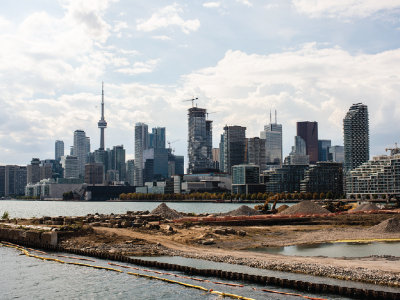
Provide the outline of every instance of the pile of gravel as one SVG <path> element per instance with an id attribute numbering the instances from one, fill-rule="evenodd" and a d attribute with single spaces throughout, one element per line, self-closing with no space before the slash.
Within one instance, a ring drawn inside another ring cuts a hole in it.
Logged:
<path id="1" fill-rule="evenodd" d="M 371 228 L 370 227 L 371 231 L 372 231 L 376 233 L 395 233 L 400 232 L 400 220 L 395 218 L 390 218 Z"/>
<path id="2" fill-rule="evenodd" d="M 256 210 L 253 209 L 248 206 L 244 205 L 241 206 L 235 210 L 227 212 L 228 213 L 222 214 L 225 216 L 248 216 L 249 214 L 252 215 L 260 215 L 261 213 Z"/>
<path id="3" fill-rule="evenodd" d="M 304 200 L 297 204 L 290 207 L 279 213 L 279 214 L 283 214 L 285 215 L 302 213 L 307 214 L 321 214 L 330 213 L 330 211 L 329 211 L 317 204 L 309 200 Z"/>
<path id="4" fill-rule="evenodd" d="M 285 210 L 289 208 L 289 206 L 285 204 L 282 205 L 277 208 L 277 212 L 280 213 Z"/>
<path id="5" fill-rule="evenodd" d="M 168 219 L 177 219 L 182 218 L 182 215 L 180 214 L 175 210 L 168 207 L 165 203 L 161 203 L 160 205 L 151 212 L 151 214 L 161 215 L 163 218 Z"/>
<path id="6" fill-rule="evenodd" d="M 360 205 L 359 205 L 354 209 L 351 211 L 368 211 L 375 210 L 379 210 L 381 209 L 374 204 L 372 203 L 364 203 Z"/>

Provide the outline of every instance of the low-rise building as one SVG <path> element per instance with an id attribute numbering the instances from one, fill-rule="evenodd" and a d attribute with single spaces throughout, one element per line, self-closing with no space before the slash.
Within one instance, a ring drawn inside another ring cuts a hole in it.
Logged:
<path id="1" fill-rule="evenodd" d="M 310 165 L 309 169 L 304 171 L 304 180 L 301 181 L 300 187 L 300 191 L 304 193 L 326 193 L 330 191 L 335 195 L 341 196 L 343 193 L 343 164 L 334 162 L 318 162 L 314 165 Z"/>
<path id="2" fill-rule="evenodd" d="M 260 167 L 256 165 L 252 164 L 243 164 L 237 165 L 232 167 L 232 193 L 238 194 L 247 194 L 260 193 L 258 192 L 265 193 L 265 185 L 260 182 Z"/>
<path id="3" fill-rule="evenodd" d="M 283 165 L 279 168 L 269 171 L 264 172 L 263 178 L 262 182 L 266 184 L 266 192 L 279 193 L 285 192 L 288 193 L 300 192 L 300 184 L 304 177 L 304 172 L 309 168 L 309 164 L 299 165 L 295 164 L 293 165 Z"/>

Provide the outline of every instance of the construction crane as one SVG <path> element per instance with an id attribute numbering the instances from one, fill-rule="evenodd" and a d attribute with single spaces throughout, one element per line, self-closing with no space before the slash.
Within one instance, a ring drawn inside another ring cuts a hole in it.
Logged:
<path id="1" fill-rule="evenodd" d="M 206 115 L 207 113 L 207 121 L 208 119 L 208 115 L 211 114 L 221 112 L 219 111 L 214 111 L 216 112 L 212 112 L 208 113 L 207 111 Z"/>
<path id="2" fill-rule="evenodd" d="M 400 147 L 399 149 L 396 142 L 395 144 L 395 148 L 386 148 L 386 153 L 389 149 L 391 151 L 391 155 L 394 155 L 400 153 Z"/>
<path id="3" fill-rule="evenodd" d="M 179 138 L 178 140 L 172 141 L 173 142 L 168 141 L 167 142 L 169 146 L 168 148 L 170 149 L 172 147 L 170 145 L 173 143 L 174 143 L 180 140 Z"/>
<path id="4" fill-rule="evenodd" d="M 194 95 L 192 99 L 184 100 L 182 102 L 192 101 L 192 109 L 194 107 L 193 102 L 196 100 L 198 100 L 197 96 L 195 99 L 194 97 Z"/>

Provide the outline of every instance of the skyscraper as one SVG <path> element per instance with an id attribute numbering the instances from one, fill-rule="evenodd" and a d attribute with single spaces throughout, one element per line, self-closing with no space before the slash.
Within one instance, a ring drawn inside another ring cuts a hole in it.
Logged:
<path id="1" fill-rule="evenodd" d="M 343 121 L 344 137 L 344 169 L 347 173 L 369 160 L 369 118 L 367 105 L 360 103 L 352 104 Z"/>
<path id="2" fill-rule="evenodd" d="M 285 164 L 292 165 L 308 165 L 309 163 L 309 157 L 306 153 L 306 144 L 304 140 L 299 136 L 295 136 L 294 139 L 294 146 L 292 146 L 292 150 L 289 154 L 285 159 Z"/>
<path id="3" fill-rule="evenodd" d="M 76 130 L 74 133 L 74 148 L 73 153 L 77 158 L 79 166 L 79 175 L 83 178 L 85 174 L 85 165 L 87 161 L 87 141 L 85 132 L 82 130 Z"/>
<path id="4" fill-rule="evenodd" d="M 344 147 L 339 145 L 335 145 L 335 146 L 328 147 L 328 161 L 345 163 L 344 162 Z"/>
<path id="5" fill-rule="evenodd" d="M 127 179 L 128 183 L 132 186 L 134 185 L 134 160 L 132 159 L 127 161 Z"/>
<path id="6" fill-rule="evenodd" d="M 224 126 L 224 147 L 223 151 L 224 159 L 224 168 L 223 172 L 231 174 L 231 168 L 236 165 L 240 165 L 246 161 L 246 152 L 245 154 L 246 146 L 246 139 L 245 135 L 246 131 L 246 127 L 236 126 Z"/>
<path id="7" fill-rule="evenodd" d="M 143 152 L 147 149 L 148 141 L 147 142 L 148 136 L 148 125 L 140 122 L 135 124 L 135 155 L 134 166 L 135 164 L 134 173 L 134 186 L 144 186 L 144 182 L 143 171 L 144 167 Z"/>
<path id="8" fill-rule="evenodd" d="M 328 161 L 328 148 L 331 147 L 331 140 L 318 140 L 318 161 Z"/>
<path id="9" fill-rule="evenodd" d="M 297 136 L 299 136 L 305 141 L 306 145 L 306 155 L 308 155 L 310 164 L 315 164 L 318 160 L 318 123 L 316 122 L 302 121 L 304 122 L 297 122 Z"/>
<path id="10" fill-rule="evenodd" d="M 264 139 L 261 139 L 257 137 L 253 137 L 255 138 L 247 138 L 246 141 L 246 147 L 247 163 L 252 164 L 254 164 L 260 167 L 260 173 L 262 173 L 266 168 L 266 161 L 265 156 L 266 152 L 265 149 L 266 143 Z"/>
<path id="11" fill-rule="evenodd" d="M 76 156 L 72 156 L 68 155 L 67 156 L 63 156 L 61 160 L 62 166 L 64 170 L 64 178 L 79 178 L 79 162 Z"/>
<path id="12" fill-rule="evenodd" d="M 266 154 L 265 156 L 267 168 L 270 168 L 267 166 L 277 166 L 281 165 L 283 160 L 282 139 L 282 125 L 277 123 L 276 114 L 275 110 L 275 123 L 272 122 L 272 118 L 270 113 L 270 123 L 264 126 L 264 131 L 260 131 L 260 137 L 265 140 L 265 148 Z"/>
<path id="13" fill-rule="evenodd" d="M 64 156 L 64 142 L 60 140 L 56 140 L 55 145 L 55 160 L 61 161 L 61 157 Z"/>
<path id="14" fill-rule="evenodd" d="M 110 151 L 109 162 L 110 170 L 116 170 L 118 173 L 119 181 L 125 181 L 126 179 L 126 169 L 125 154 L 125 150 L 122 145 L 117 145 L 119 146 L 114 146 L 112 150 Z"/>
<path id="15" fill-rule="evenodd" d="M 27 166 L 27 183 L 36 183 L 40 181 L 40 159 L 38 158 L 32 158 L 31 164 Z"/>
<path id="16" fill-rule="evenodd" d="M 101 118 L 98 123 L 98 128 L 100 128 L 101 135 L 100 136 L 100 146 L 99 150 L 105 150 L 105 144 L 104 129 L 107 128 L 107 122 L 105 121 L 104 114 L 104 82 L 102 82 L 102 94 L 101 113 Z"/>
<path id="17" fill-rule="evenodd" d="M 188 172 L 191 173 L 206 172 L 208 168 L 212 168 L 212 127 L 211 121 L 206 121 L 206 109 L 195 107 L 193 107 L 188 110 Z"/>
<path id="18" fill-rule="evenodd" d="M 148 149 L 155 148 L 160 148 L 165 149 L 166 146 L 165 141 L 165 127 L 154 127 L 156 128 L 152 128 L 152 133 L 149 133 L 148 136 Z"/>
<path id="19" fill-rule="evenodd" d="M 89 154 L 91 150 L 90 141 L 90 137 L 86 137 L 87 145 L 86 143 L 87 149 L 86 147 L 87 154 Z"/>

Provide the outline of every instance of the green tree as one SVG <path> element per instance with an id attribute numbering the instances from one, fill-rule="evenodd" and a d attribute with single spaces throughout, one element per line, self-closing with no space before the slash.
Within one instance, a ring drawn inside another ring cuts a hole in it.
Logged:
<path id="1" fill-rule="evenodd" d="M 283 191 L 280 195 L 280 197 L 283 201 L 284 200 L 286 199 L 286 195 Z"/>
<path id="2" fill-rule="evenodd" d="M 320 195 L 320 199 L 323 199 L 321 200 L 326 199 L 326 197 L 325 193 L 322 192 Z"/>
<path id="3" fill-rule="evenodd" d="M 257 200 L 263 200 L 263 194 L 262 193 L 258 193 L 257 196 Z"/>
<path id="4" fill-rule="evenodd" d="M 313 199 L 316 200 L 320 199 L 320 198 L 318 194 L 318 193 L 315 192 L 313 195 Z"/>
<path id="5" fill-rule="evenodd" d="M 247 194 L 246 197 L 247 200 L 251 200 L 252 195 L 251 194 Z"/>
<path id="6" fill-rule="evenodd" d="M 346 199 L 346 194 L 343 194 L 341 197 L 341 199 Z"/>
<path id="7" fill-rule="evenodd" d="M 368 199 L 370 199 L 370 195 L 368 193 L 366 196 L 366 199 L 370 200 Z"/>
<path id="8" fill-rule="evenodd" d="M 246 199 L 246 195 L 245 194 L 241 194 L 240 198 L 242 199 L 240 200 L 245 200 Z"/>
<path id="9" fill-rule="evenodd" d="M 306 197 L 306 195 L 302 192 L 300 193 L 298 198 L 301 200 L 304 200 Z"/>
<path id="10" fill-rule="evenodd" d="M 287 201 L 288 200 L 291 200 L 292 198 L 292 194 L 290 193 L 289 192 L 286 196 Z"/>
<path id="11" fill-rule="evenodd" d="M 380 197 L 382 197 L 382 199 L 386 199 L 386 195 L 384 194 Z"/>
<path id="12" fill-rule="evenodd" d="M 358 194 L 357 197 L 357 199 L 361 199 L 361 194 Z"/>
<path id="13" fill-rule="evenodd" d="M 312 199 L 312 195 L 309 191 L 306 195 L 306 199 L 309 200 L 311 200 Z"/>
<path id="14" fill-rule="evenodd" d="M 378 199 L 378 195 L 377 194 L 373 194 L 373 199 Z"/>
<path id="15" fill-rule="evenodd" d="M 253 195 L 252 193 L 251 200 L 256 200 L 257 199 L 257 195 L 254 193 Z"/>
<path id="16" fill-rule="evenodd" d="M 298 197 L 300 197 L 298 193 L 296 191 L 293 196 L 293 199 L 297 200 L 301 198 Z"/>
<path id="17" fill-rule="evenodd" d="M 329 191 L 326 196 L 327 199 L 333 199 L 333 193 L 330 191 Z"/>

